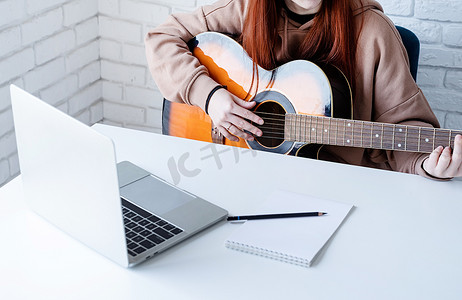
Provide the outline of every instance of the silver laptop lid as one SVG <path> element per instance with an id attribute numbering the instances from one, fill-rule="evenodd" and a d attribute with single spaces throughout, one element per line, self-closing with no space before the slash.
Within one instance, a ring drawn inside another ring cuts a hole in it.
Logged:
<path id="1" fill-rule="evenodd" d="M 62 112 L 17 87 L 12 85 L 10 89 L 21 173 L 26 200 L 31 209 L 71 236 L 122 266 L 128 266 L 128 261 L 118 184 L 114 146 L 111 140 Z"/>

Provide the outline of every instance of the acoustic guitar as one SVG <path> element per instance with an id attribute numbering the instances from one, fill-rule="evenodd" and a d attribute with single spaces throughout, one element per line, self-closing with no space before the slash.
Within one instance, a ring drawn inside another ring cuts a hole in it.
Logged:
<path id="1" fill-rule="evenodd" d="M 306 60 L 295 60 L 270 71 L 257 66 L 259 77 L 254 76 L 254 64 L 243 48 L 235 41 L 229 37 L 220 33 L 208 32 L 197 35 L 189 44 L 192 53 L 208 70 L 211 77 L 219 84 L 226 85 L 229 92 L 244 100 L 253 100 L 257 103 L 253 111 L 265 121 L 263 125 L 254 124 L 262 130 L 263 136 L 251 141 L 241 139 L 236 143 L 221 136 L 217 138 L 210 117 L 197 107 L 164 100 L 162 120 L 164 134 L 204 141 L 285 154 L 316 158 L 319 150 L 324 145 L 331 145 L 415 152 L 430 153 L 438 146 L 453 146 L 455 136 L 462 131 L 353 120 L 352 94 L 348 81 L 341 71 L 330 65 L 318 65 Z"/>

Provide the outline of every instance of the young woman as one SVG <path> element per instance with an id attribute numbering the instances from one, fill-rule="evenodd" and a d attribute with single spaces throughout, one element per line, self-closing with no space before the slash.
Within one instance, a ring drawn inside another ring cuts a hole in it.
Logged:
<path id="1" fill-rule="evenodd" d="M 219 131 L 228 139 L 235 140 L 239 137 L 249 140 L 254 138 L 249 132 L 256 136 L 262 136 L 262 131 L 250 123 L 262 124 L 263 120 L 250 111 L 256 102 L 245 102 L 224 89 L 217 89 L 218 83 L 211 79 L 206 68 L 191 53 L 186 43 L 199 33 L 213 31 L 235 36 L 256 64 L 269 70 L 295 59 L 306 59 L 314 62 L 331 64 L 341 69 L 351 84 L 354 92 L 353 109 L 355 119 L 369 121 L 430 127 L 439 127 L 438 122 L 421 91 L 410 74 L 407 54 L 395 26 L 384 14 L 379 2 L 371 0 L 221 0 L 211 5 L 205 6 L 190 14 L 174 14 L 163 24 L 148 33 L 146 40 L 146 52 L 151 73 L 165 99 L 197 106 L 206 111 Z M 430 155 L 426 154 L 331 146 L 325 146 L 319 154 L 320 159 L 418 174 L 433 178 L 445 179 L 462 175 L 462 136 L 456 136 L 453 151 L 449 148 L 437 147 Z"/>

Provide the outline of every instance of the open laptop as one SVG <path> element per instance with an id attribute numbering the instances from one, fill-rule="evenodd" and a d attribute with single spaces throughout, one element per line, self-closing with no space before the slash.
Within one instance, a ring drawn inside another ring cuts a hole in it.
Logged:
<path id="1" fill-rule="evenodd" d="M 10 87 L 20 166 L 26 201 L 31 209 L 65 232 L 108 258 L 125 267 L 130 267 L 156 255 L 226 217 L 227 212 L 223 209 L 172 185 L 137 166 L 129 162 L 116 163 L 115 150 L 112 140 L 17 87 L 13 85 Z"/>

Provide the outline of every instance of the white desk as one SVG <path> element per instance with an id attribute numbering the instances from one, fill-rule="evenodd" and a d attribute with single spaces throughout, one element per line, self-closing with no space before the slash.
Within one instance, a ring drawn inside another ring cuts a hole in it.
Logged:
<path id="1" fill-rule="evenodd" d="M 436 182 L 415 176 L 264 153 L 252 154 L 218 146 L 220 164 L 212 157 L 206 158 L 212 148 L 201 149 L 207 144 L 185 140 L 171 139 L 164 145 L 153 145 L 152 134 L 96 124 L 94 128 L 112 138 L 116 145 L 118 160 L 129 160 L 162 177 L 225 208 L 232 214 L 243 214 L 258 206 L 273 189 L 280 188 L 354 204 L 355 208 L 314 265 L 308 269 L 226 249 L 223 242 L 237 226 L 223 222 L 133 269 L 123 269 L 75 241 L 27 209 L 23 201 L 20 176 L 0 189 L 0 235 L 2 239 L 0 250 L 0 299 L 240 299 L 462 299 L 462 181 Z M 185 169 L 171 168 L 182 164 Z"/>

